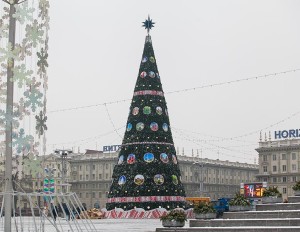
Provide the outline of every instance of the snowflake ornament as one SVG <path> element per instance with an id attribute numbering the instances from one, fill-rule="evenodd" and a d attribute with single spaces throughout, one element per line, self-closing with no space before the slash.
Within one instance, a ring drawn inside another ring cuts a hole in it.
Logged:
<path id="1" fill-rule="evenodd" d="M 11 77 L 11 81 L 15 81 L 14 82 L 18 81 L 18 87 L 22 89 L 23 83 L 28 85 L 32 83 L 31 78 L 32 73 L 33 75 L 33 71 L 31 70 L 26 70 L 26 65 L 24 64 L 20 65 L 22 66 L 17 66 L 13 68 L 13 72 L 14 74 L 12 79 Z"/>
<path id="2" fill-rule="evenodd" d="M 20 60 L 24 60 L 26 56 L 30 56 L 32 55 L 31 48 L 30 44 L 27 43 L 26 39 L 23 39 L 22 44 L 23 45 L 19 44 L 16 44 L 16 48 L 18 49 L 19 53 Z"/>
<path id="3" fill-rule="evenodd" d="M 39 116 L 37 115 L 35 116 L 36 120 L 36 129 L 39 135 L 39 136 L 44 134 L 44 130 L 47 130 L 47 128 L 46 124 L 45 124 L 47 120 L 47 116 L 44 115 L 42 111 L 41 110 Z"/>
<path id="4" fill-rule="evenodd" d="M 39 3 L 39 7 L 40 11 L 39 13 L 39 17 L 43 18 L 41 19 L 44 20 L 45 18 L 49 18 L 48 16 L 48 12 L 50 5 L 49 6 L 49 1 L 47 0 L 40 0 Z"/>
<path id="5" fill-rule="evenodd" d="M 13 17 L 17 19 L 20 23 L 20 24 L 24 24 L 25 21 L 30 21 L 31 23 L 33 19 L 32 14 L 35 10 L 34 8 L 29 8 L 28 5 L 28 1 L 27 1 L 22 4 L 15 5 L 16 12 L 13 15 Z"/>
<path id="6" fill-rule="evenodd" d="M 42 100 L 43 94 L 36 88 L 31 88 L 31 91 L 30 89 L 24 92 L 24 96 L 28 99 L 25 102 L 25 107 L 29 107 L 29 105 L 34 113 L 35 111 L 38 106 L 41 107 L 43 106 Z"/>
<path id="7" fill-rule="evenodd" d="M 7 38 L 8 36 L 8 24 L 5 23 L 4 20 L 0 19 L 0 38 Z"/>
<path id="8" fill-rule="evenodd" d="M 30 115 L 30 111 L 28 110 L 27 109 L 25 106 L 24 98 L 20 98 L 18 105 L 17 103 L 16 106 L 17 110 L 19 114 L 19 120 L 22 120 L 23 119 L 25 115 Z"/>
<path id="9" fill-rule="evenodd" d="M 35 176 L 39 173 L 42 173 L 43 171 L 41 161 L 41 159 L 40 159 L 33 154 L 32 153 L 28 153 L 30 154 L 25 158 L 24 159 L 24 165 L 26 172 L 30 173 L 33 175 L 31 176 Z"/>
<path id="10" fill-rule="evenodd" d="M 3 10 L 4 10 L 4 14 L 2 15 L 2 19 L 9 19 L 9 15 L 10 9 L 8 7 L 4 7 Z"/>
<path id="11" fill-rule="evenodd" d="M 41 48 L 41 52 L 37 52 L 38 60 L 37 64 L 40 69 L 38 72 L 39 74 L 40 72 L 40 71 L 44 73 L 46 73 L 46 67 L 48 67 L 48 61 L 47 63 L 48 53 L 43 49 L 45 48 Z"/>
<path id="12" fill-rule="evenodd" d="M 16 111 L 13 112 L 12 110 L 5 112 L 4 110 L 0 110 L 0 125 L 2 125 L 6 128 L 10 129 L 11 124 L 13 128 L 18 128 L 20 123 L 19 122 L 18 117 L 19 119 L 19 113 Z"/>
<path id="13" fill-rule="evenodd" d="M 0 47 L 0 62 L 5 61 L 7 60 L 8 64 L 8 65 L 12 65 L 12 62 L 13 60 L 18 61 L 20 60 L 19 55 L 18 57 L 19 52 L 18 48 L 13 49 L 11 42 L 7 43 L 7 47 L 5 48 Z"/>
<path id="14" fill-rule="evenodd" d="M 6 93 L 7 89 L 6 86 L 6 82 L 1 82 L 1 77 L 0 80 L 0 103 L 6 103 Z"/>
<path id="15" fill-rule="evenodd" d="M 43 43 L 44 42 L 43 39 L 44 31 L 40 28 L 42 28 L 40 24 L 39 26 L 37 19 L 36 21 L 35 19 L 32 25 L 26 25 L 26 29 L 25 27 L 26 33 L 26 38 L 28 42 L 32 43 L 33 47 L 35 48 L 39 43 Z"/>
<path id="16" fill-rule="evenodd" d="M 34 140 L 33 136 L 29 135 L 25 135 L 24 129 L 22 127 L 18 133 L 13 133 L 12 139 L 13 137 L 13 141 L 12 143 L 13 147 L 16 147 L 16 152 L 20 154 L 21 152 L 28 151 L 30 150 Z"/>

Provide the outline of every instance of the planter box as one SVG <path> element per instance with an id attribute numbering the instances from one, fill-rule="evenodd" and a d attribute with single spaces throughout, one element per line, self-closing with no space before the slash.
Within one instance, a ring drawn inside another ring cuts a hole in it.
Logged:
<path id="1" fill-rule="evenodd" d="M 198 219 L 215 219 L 217 215 L 216 213 L 204 213 L 206 214 L 202 213 L 195 213 L 195 218 Z"/>
<path id="2" fill-rule="evenodd" d="M 162 226 L 165 227 L 183 227 L 185 225 L 185 221 L 181 222 L 173 220 L 172 221 L 170 220 L 165 220 L 163 221 L 162 222 Z"/>
<path id="3" fill-rule="evenodd" d="M 251 206 L 229 206 L 229 211 L 250 211 L 251 210 Z"/>
<path id="4" fill-rule="evenodd" d="M 283 201 L 282 197 L 262 197 L 262 203 L 265 204 L 281 203 L 283 202 Z"/>
<path id="5" fill-rule="evenodd" d="M 300 190 L 296 190 L 296 192 L 294 189 L 294 195 L 296 196 L 300 196 Z"/>

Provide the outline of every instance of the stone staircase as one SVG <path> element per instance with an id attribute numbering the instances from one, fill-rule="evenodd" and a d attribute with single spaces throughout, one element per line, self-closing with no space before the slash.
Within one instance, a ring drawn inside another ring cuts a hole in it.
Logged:
<path id="1" fill-rule="evenodd" d="M 173 231 L 180 232 L 188 232 L 192 231 L 197 232 L 213 232 L 217 231 L 236 232 L 296 232 L 300 232 L 300 197 L 294 197 L 288 197 L 289 203 L 265 204 L 256 204 L 256 211 L 236 212 L 225 212 L 222 219 L 204 220 L 194 219 L 189 221 L 189 227 L 177 228 L 157 228 L 155 232 L 169 232 Z"/>

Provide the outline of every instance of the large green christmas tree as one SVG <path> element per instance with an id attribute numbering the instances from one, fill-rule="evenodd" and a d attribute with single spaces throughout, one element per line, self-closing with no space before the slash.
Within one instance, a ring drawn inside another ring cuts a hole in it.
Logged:
<path id="1" fill-rule="evenodd" d="M 149 18 L 143 23 L 148 32 L 145 42 L 143 54 L 131 104 L 126 129 L 117 163 L 114 168 L 113 175 L 113 179 L 108 196 L 107 209 L 121 208 L 125 210 L 129 210 L 133 208 L 142 208 L 146 210 L 161 208 L 171 209 L 180 207 L 185 208 L 185 193 L 184 188 L 181 182 L 181 176 L 171 131 L 167 107 L 152 45 L 151 37 L 149 31 L 154 23 Z"/>

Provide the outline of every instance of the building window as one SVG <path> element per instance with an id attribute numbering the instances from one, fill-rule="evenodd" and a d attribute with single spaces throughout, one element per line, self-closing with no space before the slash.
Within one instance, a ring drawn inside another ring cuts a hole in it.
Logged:
<path id="1" fill-rule="evenodd" d="M 102 174 L 99 174 L 99 178 L 101 181 L 102 177 Z"/>
<path id="2" fill-rule="evenodd" d="M 82 197 L 82 193 L 79 193 L 79 197 L 81 198 Z"/>
<path id="3" fill-rule="evenodd" d="M 282 182 L 287 182 L 287 177 L 282 177 Z"/>
<path id="4" fill-rule="evenodd" d="M 292 171 L 296 171 L 296 164 L 292 164 Z"/>
<path id="5" fill-rule="evenodd" d="M 86 180 L 88 180 L 89 179 L 89 175 L 86 175 Z"/>
<path id="6" fill-rule="evenodd" d="M 286 170 L 286 165 L 282 165 L 282 171 L 285 172 L 286 172 L 287 168 Z"/>
<path id="7" fill-rule="evenodd" d="M 277 158 L 276 154 L 273 154 L 273 160 L 274 162 Z"/>
<path id="8" fill-rule="evenodd" d="M 282 154 L 282 160 L 286 160 L 286 154 Z"/>
<path id="9" fill-rule="evenodd" d="M 92 195 L 93 198 L 95 198 L 95 192 L 93 192 Z"/>
<path id="10" fill-rule="evenodd" d="M 283 194 L 286 194 L 287 192 L 287 188 L 283 188 Z"/>
<path id="11" fill-rule="evenodd" d="M 266 173 L 267 171 L 267 166 L 263 166 L 263 172 Z"/>
<path id="12" fill-rule="evenodd" d="M 277 182 L 277 178 L 275 177 L 273 177 L 273 183 L 276 183 Z"/>
<path id="13" fill-rule="evenodd" d="M 263 155 L 263 161 L 266 162 L 267 160 L 267 155 Z"/>
<path id="14" fill-rule="evenodd" d="M 292 178 L 292 182 L 296 182 L 297 180 L 296 176 L 293 176 Z"/>
<path id="15" fill-rule="evenodd" d="M 108 174 L 106 174 L 106 179 L 108 179 Z"/>
<path id="16" fill-rule="evenodd" d="M 268 178 L 264 177 L 263 180 L 263 182 L 267 182 L 268 180 Z"/>
<path id="17" fill-rule="evenodd" d="M 296 160 L 296 153 L 292 153 L 292 160 Z"/>
<path id="18" fill-rule="evenodd" d="M 96 166 L 94 164 L 92 168 L 94 169 L 92 170 L 95 170 Z"/>
<path id="19" fill-rule="evenodd" d="M 95 180 L 95 174 L 92 174 L 92 179 Z"/>
<path id="20" fill-rule="evenodd" d="M 82 175 L 80 175 L 80 180 L 82 180 Z"/>
<path id="21" fill-rule="evenodd" d="M 277 172 L 277 166 L 273 166 L 273 172 Z"/>
<path id="22" fill-rule="evenodd" d="M 80 164 L 79 168 L 80 172 L 82 170 L 82 166 Z"/>

